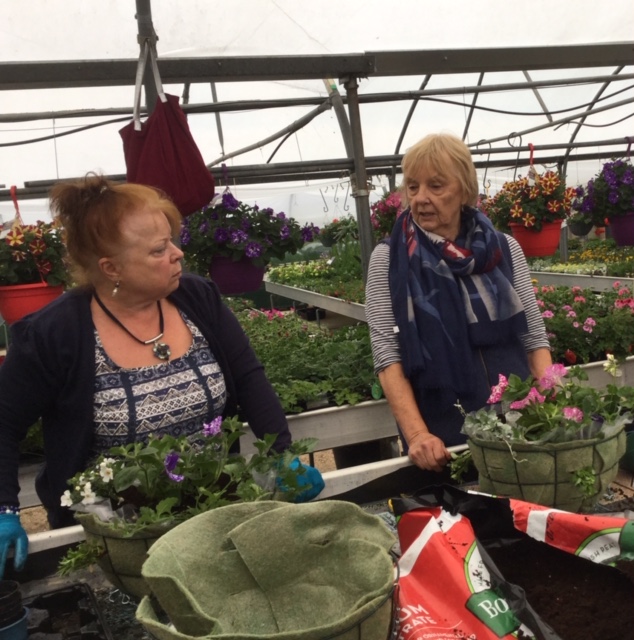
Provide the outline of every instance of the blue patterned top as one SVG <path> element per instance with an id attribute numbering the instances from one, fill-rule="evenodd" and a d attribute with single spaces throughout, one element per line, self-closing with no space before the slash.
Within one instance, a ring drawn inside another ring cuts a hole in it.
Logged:
<path id="1" fill-rule="evenodd" d="M 151 434 L 158 436 L 168 434 L 178 437 L 182 435 L 190 436 L 201 432 L 203 423 L 223 413 L 227 396 L 224 376 L 207 342 L 195 325 L 181 312 L 182 316 L 193 336 L 192 344 L 186 353 L 181 357 L 154 365 L 135 368 L 124 368 L 115 364 L 106 353 L 96 330 L 96 367 L 94 405 L 95 438 L 93 448 L 95 454 L 103 453 L 115 446 L 120 446 L 135 441 L 146 441 Z"/>

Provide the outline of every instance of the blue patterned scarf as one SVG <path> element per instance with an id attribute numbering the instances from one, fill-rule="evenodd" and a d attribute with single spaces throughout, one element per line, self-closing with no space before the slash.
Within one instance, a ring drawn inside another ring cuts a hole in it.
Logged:
<path id="1" fill-rule="evenodd" d="M 458 393 L 467 393 L 474 389 L 472 353 L 474 349 L 502 343 L 528 329 L 522 303 L 513 287 L 511 265 L 499 265 L 504 256 L 500 242 L 505 242 L 484 214 L 472 207 L 463 207 L 460 234 L 454 242 L 424 231 L 415 224 L 410 210 L 406 209 L 397 220 L 390 239 L 390 258 L 389 279 L 393 310 L 399 333 L 402 361 L 406 377 L 425 388 L 449 388 Z"/>

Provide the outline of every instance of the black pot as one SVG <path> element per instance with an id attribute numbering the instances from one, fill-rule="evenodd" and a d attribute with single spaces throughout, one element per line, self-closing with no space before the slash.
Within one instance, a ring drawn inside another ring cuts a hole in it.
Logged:
<path id="1" fill-rule="evenodd" d="M 24 615 L 24 610 L 22 602 L 22 596 L 18 582 L 11 580 L 0 580 L 0 629 L 7 627 L 21 619 Z"/>
<path id="2" fill-rule="evenodd" d="M 584 236 L 588 234 L 592 228 L 593 224 L 592 222 L 574 221 L 568 221 L 568 227 L 573 234 L 577 236 Z"/>

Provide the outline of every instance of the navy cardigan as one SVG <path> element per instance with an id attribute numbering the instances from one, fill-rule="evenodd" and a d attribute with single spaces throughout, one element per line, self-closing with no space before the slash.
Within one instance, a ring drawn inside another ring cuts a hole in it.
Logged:
<path id="1" fill-rule="evenodd" d="M 95 370 L 95 350 L 94 327 L 90 310 L 91 290 L 75 289 L 66 293 L 43 309 L 15 323 L 11 328 L 11 339 L 6 359 L 0 367 L 0 504 L 17 505 L 19 488 L 18 478 L 19 456 L 18 446 L 30 426 L 41 416 L 43 426 L 45 463 L 36 481 L 36 489 L 53 527 L 72 524 L 71 513 L 60 507 L 60 495 L 68 488 L 66 481 L 88 465 L 93 443 L 93 405 Z M 268 433 L 278 434 L 274 449 L 281 451 L 290 445 L 291 437 L 282 407 L 249 343 L 248 339 L 233 313 L 223 304 L 218 289 L 213 283 L 192 274 L 184 274 L 179 286 L 168 298 L 194 322 L 208 342 L 223 372 L 228 393 L 225 417 L 240 413 L 258 438 Z"/>

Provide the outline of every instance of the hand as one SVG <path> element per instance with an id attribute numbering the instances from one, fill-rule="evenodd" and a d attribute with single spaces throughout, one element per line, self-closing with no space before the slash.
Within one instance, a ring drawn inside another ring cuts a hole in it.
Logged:
<path id="1" fill-rule="evenodd" d="M 421 469 L 439 472 L 447 465 L 451 458 L 451 454 L 446 448 L 442 440 L 436 436 L 428 432 L 421 432 L 414 435 L 408 444 L 409 448 L 408 455 L 411 461 Z"/>
<path id="2" fill-rule="evenodd" d="M 297 487 L 295 489 L 298 491 L 292 499 L 294 503 L 306 502 L 316 497 L 325 487 L 325 483 L 319 470 L 314 467 L 304 464 L 296 457 L 290 463 L 289 468 L 298 473 L 295 477 Z M 277 484 L 281 491 L 288 491 L 289 487 L 285 485 L 281 478 L 277 477 Z M 303 491 L 301 487 L 306 487 Z"/>
<path id="3" fill-rule="evenodd" d="M 18 514 L 5 513 L 0 515 L 0 578 L 4 575 L 4 571 L 9 549 L 13 545 L 15 546 L 13 564 L 15 570 L 19 571 L 23 568 L 27 558 L 28 550 L 28 537 L 20 522 Z"/>

